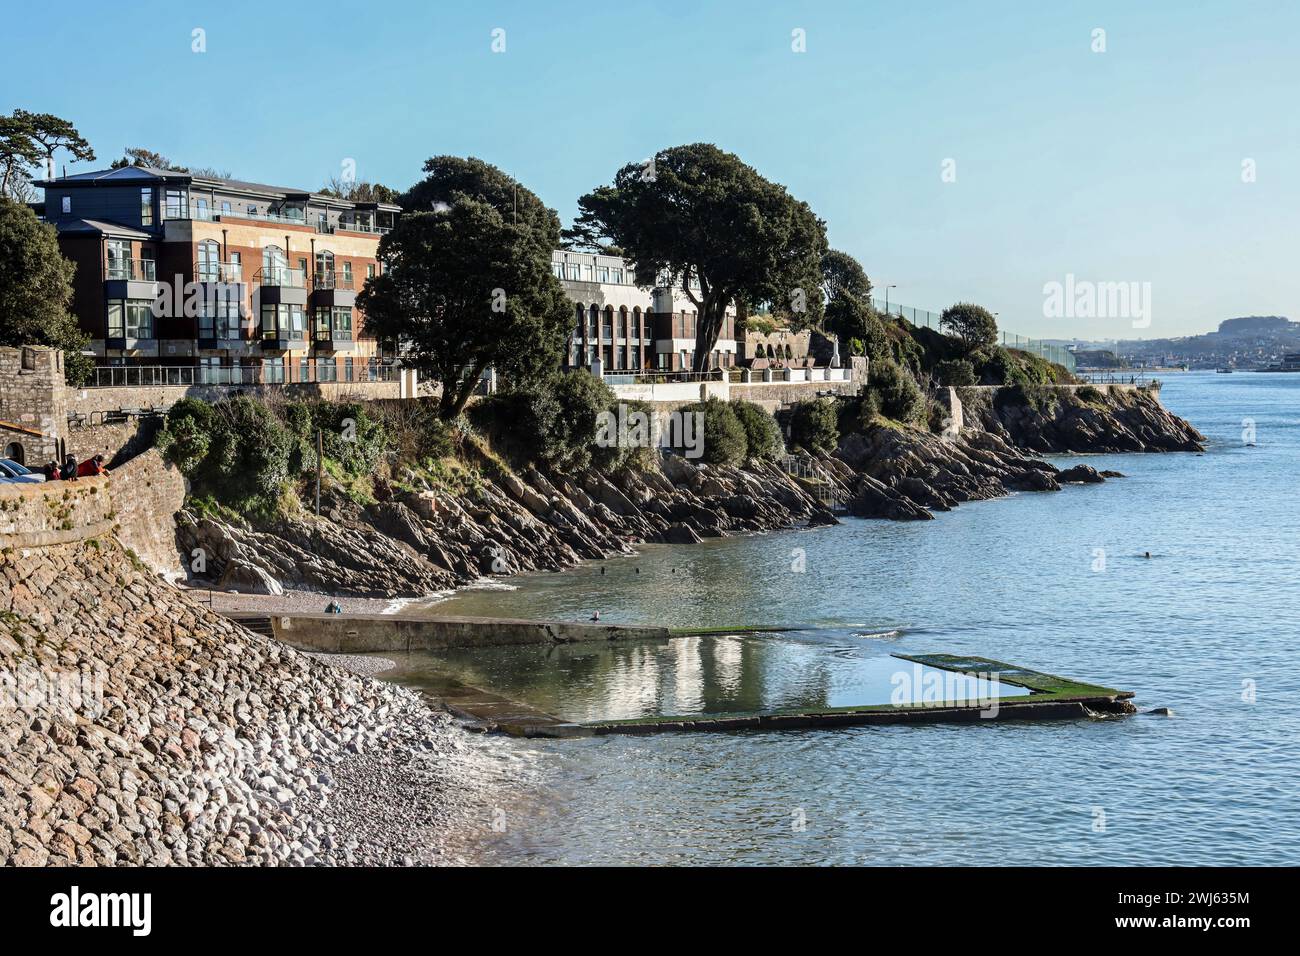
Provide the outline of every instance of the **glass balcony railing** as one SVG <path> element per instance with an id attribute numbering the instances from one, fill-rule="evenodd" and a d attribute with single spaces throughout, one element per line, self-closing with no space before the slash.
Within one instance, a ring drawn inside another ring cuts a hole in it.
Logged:
<path id="1" fill-rule="evenodd" d="M 256 273 L 256 280 L 260 286 L 274 286 L 294 288 L 304 288 L 306 284 L 306 278 L 304 270 L 290 267 L 265 267 Z"/>
<path id="2" fill-rule="evenodd" d="M 106 260 L 105 269 L 105 278 L 111 280 L 131 280 L 156 281 L 156 262 L 152 259 L 138 259 L 115 257 Z"/>
<path id="3" fill-rule="evenodd" d="M 353 276 L 352 272 L 328 271 L 318 271 L 313 273 L 312 284 L 313 289 L 338 289 L 349 290 L 353 289 Z"/>
<path id="4" fill-rule="evenodd" d="M 205 282 L 213 282 L 236 283 L 243 281 L 242 268 L 242 263 L 223 262 L 212 260 L 196 260 L 194 270 L 196 281 Z"/>

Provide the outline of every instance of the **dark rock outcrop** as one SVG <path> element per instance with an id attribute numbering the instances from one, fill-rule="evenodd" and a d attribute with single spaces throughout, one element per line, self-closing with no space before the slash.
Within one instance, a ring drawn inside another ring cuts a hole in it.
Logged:
<path id="1" fill-rule="evenodd" d="M 1158 392 L 1143 388 L 1015 386 L 994 389 L 958 389 L 963 406 L 966 427 L 978 427 L 1020 448 L 1042 453 L 1104 453 L 1170 451 L 1204 451 L 1205 437 L 1190 424 L 1166 410 L 1159 401 Z"/>
<path id="2" fill-rule="evenodd" d="M 638 542 L 695 543 L 707 538 L 793 527 L 828 525 L 837 521 L 816 496 L 772 462 L 752 463 L 746 468 L 706 465 L 670 456 L 662 472 L 544 474 L 534 468 L 518 474 L 485 468 L 480 484 L 464 495 L 406 491 L 365 507 L 328 491 L 322 502 L 322 518 L 309 514 L 258 528 L 244 521 L 181 511 L 177 535 L 182 554 L 203 559 L 194 569 L 198 578 L 238 590 L 264 592 L 277 586 L 351 596 L 382 597 L 416 596 L 454 588 L 485 577 L 570 567 L 585 559 L 600 559 L 629 551 Z M 823 483 L 836 483 L 834 468 L 809 461 L 808 468 L 827 470 Z"/>

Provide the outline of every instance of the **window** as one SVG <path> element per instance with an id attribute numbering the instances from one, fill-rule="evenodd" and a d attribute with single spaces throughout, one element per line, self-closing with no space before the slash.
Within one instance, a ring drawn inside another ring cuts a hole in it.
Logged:
<path id="1" fill-rule="evenodd" d="M 274 358 L 265 358 L 261 359 L 262 377 L 263 382 L 270 384 L 282 384 L 285 380 L 285 363 L 283 358 L 278 357 Z"/>
<path id="2" fill-rule="evenodd" d="M 188 199 L 186 191 L 175 189 L 169 189 L 164 192 L 164 219 L 181 219 L 188 218 Z"/>
<path id="3" fill-rule="evenodd" d="M 608 267 L 602 266 L 596 268 L 596 278 L 598 282 L 604 283 L 608 283 L 610 279 L 610 271 Z"/>
<path id="4" fill-rule="evenodd" d="M 580 279 L 580 265 L 576 263 L 569 263 L 567 267 L 568 269 L 568 278 L 571 280 L 576 281 Z"/>
<path id="5" fill-rule="evenodd" d="M 375 277 L 375 264 L 371 263 L 366 265 L 366 275 L 368 280 Z"/>
<path id="6" fill-rule="evenodd" d="M 205 240 L 198 245 L 198 258 L 196 266 L 196 280 L 203 282 L 209 282 L 218 281 L 220 272 L 219 263 L 219 246 L 215 240 Z"/>
<path id="7" fill-rule="evenodd" d="M 283 250 L 274 244 L 263 247 L 262 254 L 262 265 L 264 278 L 278 281 L 282 279 L 287 271 L 287 258 Z"/>
<path id="8" fill-rule="evenodd" d="M 61 207 L 62 213 L 66 215 L 71 213 L 72 210 L 71 199 L 70 195 L 64 195 L 61 199 Z"/>
<path id="9" fill-rule="evenodd" d="M 564 267 L 563 263 L 557 262 L 552 262 L 551 269 L 554 275 L 558 278 L 564 279 Z"/>
<path id="10" fill-rule="evenodd" d="M 131 248 L 129 242 L 121 240 L 109 240 L 105 242 L 106 256 L 106 278 L 118 280 L 134 278 L 130 254 Z"/>
<path id="11" fill-rule="evenodd" d="M 107 314 L 107 337 L 119 339 L 153 339 L 152 302 L 146 299 L 121 300 L 109 300 Z"/>
<path id="12" fill-rule="evenodd" d="M 343 264 L 343 287 L 348 289 L 352 288 L 353 280 L 353 269 L 351 261 L 345 260 Z"/>
<path id="13" fill-rule="evenodd" d="M 153 249 L 142 247 L 141 251 L 140 268 L 141 279 L 152 281 L 156 280 L 156 269 Z"/>
<path id="14" fill-rule="evenodd" d="M 344 340 L 352 340 L 352 310 L 348 307 L 334 307 L 333 312 L 333 332 L 334 338 Z"/>
<path id="15" fill-rule="evenodd" d="M 624 270 L 620 268 L 615 268 L 611 270 L 612 283 L 623 284 L 624 280 Z"/>
<path id="16" fill-rule="evenodd" d="M 140 219 L 142 226 L 150 226 L 154 223 L 153 200 L 153 190 L 149 187 L 145 187 L 140 189 L 141 197 Z"/>
<path id="17" fill-rule="evenodd" d="M 325 358 L 316 358 L 317 382 L 333 382 L 337 380 L 337 370 L 335 358 L 331 357 Z"/>
<path id="18" fill-rule="evenodd" d="M 208 201 L 204 198 L 198 198 L 196 201 L 196 218 L 202 220 L 206 220 L 209 218 L 208 213 Z"/>
<path id="19" fill-rule="evenodd" d="M 221 201 L 221 210 L 222 214 L 229 214 L 232 210 L 230 201 Z"/>
<path id="20" fill-rule="evenodd" d="M 302 339 L 304 335 L 304 314 L 302 305 L 292 304 L 262 304 L 261 312 L 262 338 L 267 339 Z"/>
<path id="21" fill-rule="evenodd" d="M 593 265 L 589 264 L 582 265 L 583 277 L 586 281 L 591 281 L 593 277 Z"/>
<path id="22" fill-rule="evenodd" d="M 316 253 L 315 270 L 316 268 L 315 287 L 327 289 L 334 287 L 334 254 L 328 250 L 321 250 Z"/>
<path id="23" fill-rule="evenodd" d="M 354 365 L 353 358 L 349 356 L 344 359 L 344 381 L 351 382 L 354 380 Z"/>
<path id="24" fill-rule="evenodd" d="M 308 358 L 301 358 L 299 365 L 299 376 L 298 380 L 302 382 L 307 382 L 312 381 L 311 372 L 311 366 Z"/>
<path id="25" fill-rule="evenodd" d="M 256 216 L 258 208 L 255 204 L 247 204 L 246 211 L 248 215 L 252 216 Z"/>

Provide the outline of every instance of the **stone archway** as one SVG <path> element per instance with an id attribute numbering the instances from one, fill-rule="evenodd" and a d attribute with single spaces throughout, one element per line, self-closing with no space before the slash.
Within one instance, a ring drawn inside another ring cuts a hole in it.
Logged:
<path id="1" fill-rule="evenodd" d="M 6 459 L 14 461 L 20 465 L 25 465 L 25 451 L 23 445 L 18 442 L 12 442 L 6 444 L 0 457 Z"/>

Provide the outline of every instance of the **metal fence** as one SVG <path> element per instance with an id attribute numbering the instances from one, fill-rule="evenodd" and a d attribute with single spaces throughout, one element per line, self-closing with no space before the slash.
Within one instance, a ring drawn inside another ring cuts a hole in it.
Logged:
<path id="1" fill-rule="evenodd" d="M 1000 331 L 1000 344 L 1007 348 L 1025 351 L 1061 365 L 1071 372 L 1075 372 L 1076 362 L 1074 354 L 1068 348 L 1006 331 Z M 901 317 L 914 325 L 942 332 L 939 323 L 940 313 L 892 303 L 885 304 L 884 300 L 872 298 L 871 304 L 879 313 Z"/>

